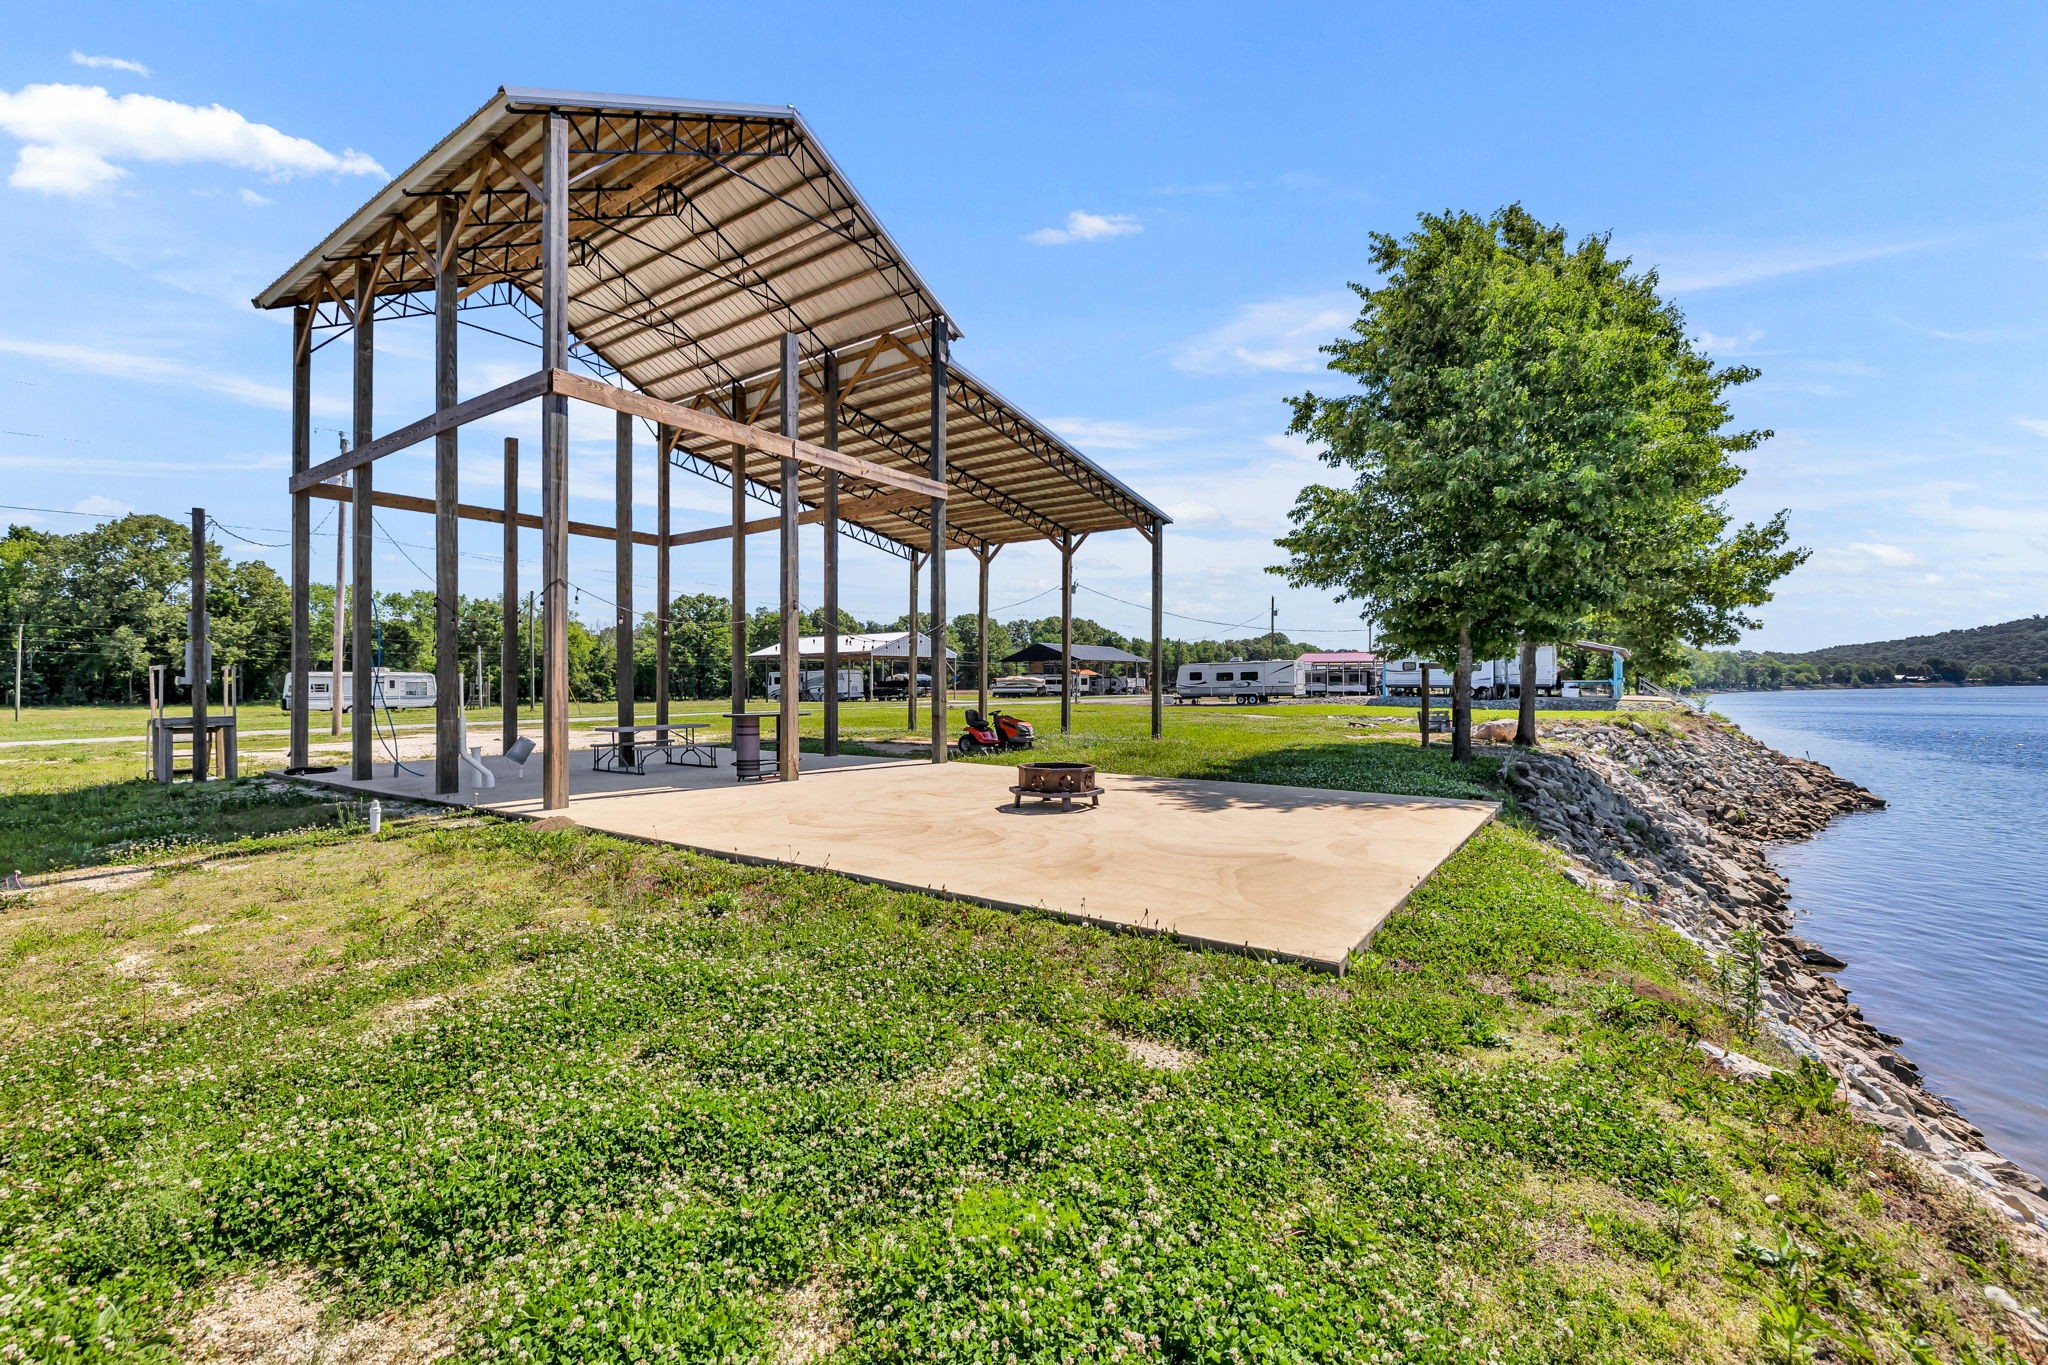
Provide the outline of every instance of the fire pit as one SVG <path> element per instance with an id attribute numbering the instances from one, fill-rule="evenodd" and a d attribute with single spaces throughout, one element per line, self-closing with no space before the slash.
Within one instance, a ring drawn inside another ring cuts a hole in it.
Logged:
<path id="1" fill-rule="evenodd" d="M 1015 798 L 1015 808 L 1021 810 L 1026 796 L 1045 801 L 1059 800 L 1063 809 L 1071 809 L 1073 801 L 1086 798 L 1093 809 L 1098 803 L 1102 791 L 1095 785 L 1096 769 L 1092 764 L 1076 762 L 1033 762 L 1019 765 L 1016 771 L 1020 782 L 1010 788 Z"/>

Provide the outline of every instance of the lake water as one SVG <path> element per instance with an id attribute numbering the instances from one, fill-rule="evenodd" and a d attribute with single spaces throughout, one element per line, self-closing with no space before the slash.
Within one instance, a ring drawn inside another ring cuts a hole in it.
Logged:
<path id="1" fill-rule="evenodd" d="M 1777 849 L 1772 860 L 1788 879 L 1802 934 L 1850 962 L 1840 978 L 1873 1024 L 1904 1039 L 1903 1052 L 1920 1066 L 1930 1088 L 1954 1101 L 2003 1154 L 2037 1174 L 2048 1173 L 2048 686 L 1722 694 L 1710 704 L 1757 739 L 1790 754 L 1811 757 L 1887 800 L 1888 810 L 1845 816 L 1814 840 Z"/>

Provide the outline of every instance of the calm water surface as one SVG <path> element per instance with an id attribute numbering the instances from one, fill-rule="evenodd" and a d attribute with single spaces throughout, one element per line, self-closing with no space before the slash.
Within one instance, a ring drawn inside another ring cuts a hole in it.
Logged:
<path id="1" fill-rule="evenodd" d="M 1850 962 L 1841 979 L 1874 1025 L 1899 1036 L 1933 1089 L 1954 1101 L 2002 1153 L 2036 1173 L 2048 1173 L 2048 686 L 1725 694 L 1710 704 L 1756 738 L 1785 752 L 1813 758 L 1886 799 L 1889 809 L 1842 818 L 1816 839 L 1776 850 L 1773 861 L 1787 878 L 1804 935 Z"/>

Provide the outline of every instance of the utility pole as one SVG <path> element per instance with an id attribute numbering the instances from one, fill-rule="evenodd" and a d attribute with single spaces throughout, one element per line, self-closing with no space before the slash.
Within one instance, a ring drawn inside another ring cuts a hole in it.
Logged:
<path id="1" fill-rule="evenodd" d="M 21 720 L 24 623 L 18 623 L 16 632 L 13 701 L 13 718 L 17 723 Z"/>
<path id="2" fill-rule="evenodd" d="M 475 649 L 476 704 L 480 706 L 489 704 L 485 693 L 485 681 L 482 646 L 478 644 Z"/>
<path id="3" fill-rule="evenodd" d="M 536 618 L 534 611 L 534 593 L 529 591 L 527 602 L 527 616 L 529 701 L 534 704 L 538 703 L 535 680 L 537 676 L 537 647 L 535 635 Z"/>
<path id="4" fill-rule="evenodd" d="M 337 530 L 335 588 L 334 592 L 330 696 L 330 735 L 336 737 L 340 736 L 343 688 L 344 602 L 348 537 L 348 501 L 336 502 Z M 348 436 L 340 435 L 339 440 L 340 452 L 346 454 L 349 449 Z M 337 481 L 346 486 L 349 481 L 348 475 L 342 474 Z"/>
<path id="5" fill-rule="evenodd" d="M 1277 596 L 1269 597 L 1269 651 L 1277 655 Z"/>

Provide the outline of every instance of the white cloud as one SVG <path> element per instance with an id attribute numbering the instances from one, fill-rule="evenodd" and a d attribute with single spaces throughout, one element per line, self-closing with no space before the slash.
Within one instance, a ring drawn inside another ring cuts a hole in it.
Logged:
<path id="1" fill-rule="evenodd" d="M 259 207 L 266 206 L 273 202 L 270 198 L 245 187 L 238 190 L 238 196 L 244 204 L 253 207 Z"/>
<path id="2" fill-rule="evenodd" d="M 124 516 L 134 511 L 132 505 L 104 495 L 92 495 L 74 503 L 70 509 L 72 512 L 89 515 L 116 517 Z"/>
<path id="3" fill-rule="evenodd" d="M 74 64 L 85 68 L 119 70 L 146 77 L 151 74 L 150 68 L 141 62 L 106 55 L 90 55 L 74 49 L 70 54 L 70 60 Z"/>
<path id="4" fill-rule="evenodd" d="M 1334 339 L 1356 318 L 1355 298 L 1341 294 L 1278 300 L 1242 305 L 1232 320 L 1193 339 L 1172 358 L 1176 368 L 1199 373 L 1220 373 L 1249 370 L 1260 371 L 1313 372 L 1325 368 L 1320 348 Z"/>
<path id="5" fill-rule="evenodd" d="M 386 175 L 381 165 L 351 148 L 336 154 L 307 139 L 289 135 L 218 104 L 202 107 L 134 93 L 114 97 L 103 87 L 36 83 L 16 92 L 0 91 L 0 129 L 24 141 L 10 184 L 16 188 L 62 195 L 80 195 L 103 189 L 127 173 L 120 161 L 224 164 L 280 178 L 303 173 Z"/>
<path id="6" fill-rule="evenodd" d="M 1083 446 L 1098 449 L 1135 449 L 1152 444 L 1183 439 L 1195 433 L 1189 428 L 1151 426 L 1122 420 L 1078 417 L 1058 417 L 1049 419 L 1049 425 L 1062 436 Z"/>
<path id="7" fill-rule="evenodd" d="M 1142 231 L 1142 226 L 1134 214 L 1094 214 L 1076 209 L 1068 214 L 1064 227 L 1039 229 L 1027 234 L 1027 240 L 1040 245 L 1061 245 L 1134 234 Z"/>
<path id="8" fill-rule="evenodd" d="M 1664 251 L 1653 247 L 1629 251 L 1638 265 L 1657 265 L 1663 286 L 1674 292 L 1691 292 L 1756 283 L 1772 279 L 1883 259 L 1923 248 L 1931 244 L 1922 240 L 1872 244 L 1811 244 L 1725 248 L 1675 247 Z"/>
<path id="9" fill-rule="evenodd" d="M 1700 344 L 1709 352 L 1733 353 L 1755 345 L 1766 334 L 1760 329 L 1750 329 L 1739 335 L 1722 335 L 1703 329 L 1699 337 Z"/>
<path id="10" fill-rule="evenodd" d="M 2017 424 L 2033 433 L 2048 438 L 2048 419 L 2038 419 L 2016 418 Z"/>
<path id="11" fill-rule="evenodd" d="M 58 366 L 124 379 L 199 388 L 255 406 L 288 410 L 291 398 L 287 389 L 165 358 L 70 343 L 41 341 L 0 336 L 0 354 L 22 355 Z M 331 414 L 336 410 L 333 404 L 316 401 L 314 410 Z"/>

